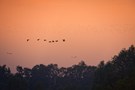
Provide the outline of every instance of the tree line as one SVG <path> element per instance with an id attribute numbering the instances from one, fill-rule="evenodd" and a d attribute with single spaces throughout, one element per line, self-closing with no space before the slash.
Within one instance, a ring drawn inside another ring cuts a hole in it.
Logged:
<path id="1" fill-rule="evenodd" d="M 51 64 L 47 65 L 39 64 L 41 65 L 36 65 L 32 68 L 28 68 L 20 66 L 16 66 L 16 73 L 13 74 L 10 69 L 10 68 L 5 65 L 1 65 L 0 68 L 0 90 L 135 90 L 135 48 L 132 44 L 128 49 L 125 49 L 121 50 L 119 54 L 114 56 L 112 59 L 107 62 L 102 61 L 96 66 L 94 66 L 86 65 L 84 61 L 79 62 L 77 65 L 74 65 L 70 67 L 64 68 L 66 67 L 61 67 L 59 68 L 57 64 Z"/>

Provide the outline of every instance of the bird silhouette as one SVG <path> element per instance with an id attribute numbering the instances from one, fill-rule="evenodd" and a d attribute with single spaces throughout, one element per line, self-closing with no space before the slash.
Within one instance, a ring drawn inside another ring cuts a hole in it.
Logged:
<path id="1" fill-rule="evenodd" d="M 54 40 L 51 41 L 54 42 Z"/>
<path id="2" fill-rule="evenodd" d="M 27 39 L 27 43 L 29 40 L 31 39 Z"/>
<path id="3" fill-rule="evenodd" d="M 64 42 L 67 40 L 63 39 L 63 43 Z"/>
<path id="4" fill-rule="evenodd" d="M 51 43 L 51 41 L 48 42 Z"/>
<path id="5" fill-rule="evenodd" d="M 58 42 L 58 40 L 55 40 L 55 42 Z"/>
<path id="6" fill-rule="evenodd" d="M 47 41 L 45 38 L 44 41 Z"/>
<path id="7" fill-rule="evenodd" d="M 37 39 L 38 42 L 40 39 Z"/>
<path id="8" fill-rule="evenodd" d="M 7 52 L 8 55 L 12 55 L 14 53 Z"/>

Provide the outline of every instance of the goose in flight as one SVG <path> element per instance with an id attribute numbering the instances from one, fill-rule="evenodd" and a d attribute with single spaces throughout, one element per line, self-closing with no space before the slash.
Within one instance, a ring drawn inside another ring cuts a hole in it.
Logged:
<path id="1" fill-rule="evenodd" d="M 45 38 L 44 41 L 47 41 Z"/>
<path id="2" fill-rule="evenodd" d="M 55 40 L 55 42 L 58 42 L 58 40 Z"/>
<path id="3" fill-rule="evenodd" d="M 27 43 L 29 40 L 31 39 L 27 39 Z"/>
<path id="4" fill-rule="evenodd" d="M 64 42 L 67 40 L 63 39 L 63 43 Z"/>
<path id="5" fill-rule="evenodd" d="M 14 53 L 7 52 L 8 55 L 12 55 Z"/>
<path id="6" fill-rule="evenodd" d="M 38 42 L 40 39 L 37 39 Z"/>

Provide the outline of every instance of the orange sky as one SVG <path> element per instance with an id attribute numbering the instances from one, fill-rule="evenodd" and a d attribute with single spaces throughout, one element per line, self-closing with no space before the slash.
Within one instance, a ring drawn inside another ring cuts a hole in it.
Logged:
<path id="1" fill-rule="evenodd" d="M 62 66 L 70 66 L 77 63 L 83 59 L 87 64 L 93 65 L 97 65 L 101 60 L 105 60 L 105 61 L 109 60 L 123 48 L 128 48 L 131 44 L 135 44 L 135 0 L 0 0 L 0 59 L 1 57 L 0 63 L 1 65 L 6 64 L 11 67 L 16 67 L 14 66 L 20 65 L 30 67 L 34 66 L 32 65 L 43 63 L 43 64 L 56 63 Z M 60 40 L 64 38 L 67 39 L 65 43 L 62 42 L 50 44 L 42 40 L 43 39 L 51 40 L 56 39 Z M 27 43 L 25 39 L 30 38 L 30 42 Z M 36 42 L 37 37 L 43 41 Z M 12 55 L 7 55 L 6 52 L 12 52 Z"/>

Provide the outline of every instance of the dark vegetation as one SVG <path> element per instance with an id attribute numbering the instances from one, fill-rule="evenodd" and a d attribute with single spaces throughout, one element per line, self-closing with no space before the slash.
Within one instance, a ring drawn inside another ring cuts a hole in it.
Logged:
<path id="1" fill-rule="evenodd" d="M 73 65 L 72 67 L 64 68 L 65 67 L 59 68 L 57 64 L 44 65 L 42 64 L 34 66 L 32 69 L 26 68 L 19 66 L 16 67 L 17 72 L 15 74 L 11 73 L 10 68 L 9 69 L 6 65 L 0 66 L 0 90 L 135 90 L 135 48 L 133 45 L 126 50 L 126 49 L 121 50 L 119 54 L 113 57 L 112 60 L 111 60 L 106 63 L 103 61 L 100 62 L 98 66 L 89 66 L 85 64 L 86 63 L 82 61 L 77 65 Z"/>

